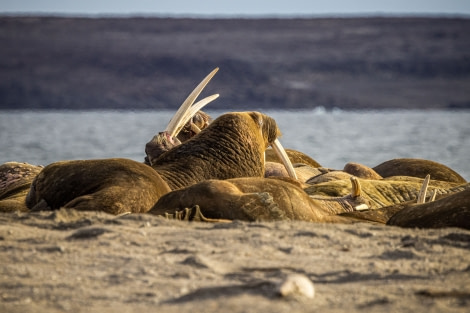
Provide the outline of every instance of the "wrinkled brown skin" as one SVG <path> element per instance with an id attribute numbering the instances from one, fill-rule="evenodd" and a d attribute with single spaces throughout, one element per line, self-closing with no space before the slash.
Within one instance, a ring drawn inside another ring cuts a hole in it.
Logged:
<path id="1" fill-rule="evenodd" d="M 26 200 L 27 205 L 32 211 L 43 210 L 56 210 L 62 207 L 80 210 L 102 211 L 114 214 L 119 214 L 131 211 L 135 213 L 144 213 L 164 194 L 171 190 L 161 177 L 147 165 L 132 160 L 115 158 L 111 159 L 64 161 L 53 163 L 44 168 L 33 182 Z"/>
<path id="2" fill-rule="evenodd" d="M 416 199 L 408 201 L 402 202 L 373 210 L 349 212 L 341 214 L 341 216 L 352 218 L 359 220 L 370 222 L 374 222 L 382 224 L 386 224 L 395 214 L 408 207 L 417 206 Z M 451 196 L 462 191 L 470 189 L 470 183 L 465 184 L 461 185 L 447 189 L 448 193 L 436 195 L 436 200 Z M 432 194 L 427 193 L 426 201 L 428 202 L 431 201 Z"/>
<path id="3" fill-rule="evenodd" d="M 392 177 L 381 180 L 377 180 L 359 179 L 362 189 L 362 196 L 369 201 L 371 205 L 371 209 L 377 209 L 412 200 L 416 200 L 423 183 L 423 179 L 412 177 L 399 176 L 401 177 Z M 350 183 L 349 179 L 343 179 L 320 183 L 308 187 L 304 190 L 312 197 L 321 196 L 340 197 L 346 195 L 350 192 Z M 460 185 L 458 184 L 445 181 L 430 180 L 428 194 L 430 194 L 436 189 L 438 194 L 450 193 L 452 189 Z"/>
<path id="4" fill-rule="evenodd" d="M 411 204 L 396 213 L 388 220 L 387 225 L 406 227 L 431 228 L 456 227 L 470 229 L 470 189 L 465 189 L 465 190 L 458 192 L 434 201 L 421 204 Z"/>
<path id="5" fill-rule="evenodd" d="M 264 151 L 268 145 L 274 141 L 280 133 L 275 121 L 271 118 L 258 112 L 225 113 L 193 138 L 160 156 L 157 163 L 152 168 L 145 164 L 125 159 L 112 159 L 57 162 L 47 166 L 36 178 L 27 197 L 27 206 L 35 210 L 67 208 L 82 210 L 99 210 L 114 214 L 129 212 L 136 213 L 143 213 L 149 210 L 161 196 L 172 190 L 185 187 L 211 178 L 222 179 L 237 177 L 256 176 L 261 177 L 264 173 Z"/>
<path id="6" fill-rule="evenodd" d="M 431 179 L 452 182 L 461 184 L 466 183 L 466 180 L 456 172 L 450 168 L 437 162 L 422 159 L 406 158 L 401 158 L 399 159 L 393 159 L 380 164 L 373 168 L 377 173 L 383 177 L 400 176 L 409 176 L 421 178 L 425 178 L 429 173 Z"/>
<path id="7" fill-rule="evenodd" d="M 298 163 L 303 164 L 305 164 L 315 168 L 320 167 L 322 166 L 316 161 L 309 156 L 299 151 L 291 149 L 285 149 L 286 152 L 292 164 Z M 266 152 L 266 162 L 273 162 L 280 163 L 281 161 L 273 149 L 267 149 Z"/>
<path id="8" fill-rule="evenodd" d="M 43 169 L 43 166 L 32 165 L 27 163 L 13 162 L 8 162 L 0 165 L 0 212 L 5 212 L 20 211 L 25 212 L 29 211 L 26 205 L 25 199 L 30 187 L 31 183 L 39 172 Z"/>
<path id="9" fill-rule="evenodd" d="M 145 164 L 150 165 L 150 161 L 152 161 L 152 165 L 161 154 L 184 142 L 190 139 L 196 135 L 191 129 L 191 123 L 192 123 L 202 130 L 208 127 L 208 126 L 212 120 L 210 116 L 206 113 L 202 111 L 198 111 L 185 125 L 176 138 L 181 142 L 179 143 L 176 141 L 168 134 L 164 132 L 161 132 L 153 137 L 146 145 L 145 150 L 146 156 L 144 162 Z"/>
<path id="10" fill-rule="evenodd" d="M 329 200 L 324 201 L 311 199 L 303 190 L 297 181 L 287 178 L 265 178 L 245 177 L 226 180 L 207 180 L 180 190 L 173 191 L 162 197 L 148 213 L 158 215 L 173 214 L 178 211 L 198 205 L 204 217 L 212 219 L 220 219 L 254 221 L 299 220 L 313 222 L 326 222 L 349 223 L 349 219 L 335 216 L 339 213 L 344 212 L 348 209 L 344 207 L 337 201 L 329 201 L 330 205 L 324 203 Z M 346 197 L 345 201 L 352 201 Z"/>
<path id="11" fill-rule="evenodd" d="M 215 120 L 205 129 L 182 145 L 177 146 L 161 155 L 152 166 L 168 184 L 172 190 L 182 188 L 209 179 L 226 179 L 240 177 L 264 177 L 264 150 L 281 134 L 276 124 L 275 120 L 266 115 L 256 112 L 235 112 L 222 115 Z"/>

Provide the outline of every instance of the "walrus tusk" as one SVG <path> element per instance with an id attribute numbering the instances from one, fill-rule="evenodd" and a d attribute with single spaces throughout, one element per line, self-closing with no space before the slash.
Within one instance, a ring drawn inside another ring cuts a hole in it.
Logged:
<path id="1" fill-rule="evenodd" d="M 417 199 L 417 204 L 421 204 L 425 203 L 426 195 L 429 184 L 430 179 L 430 175 L 428 174 L 425 178 L 423 182 L 422 186 L 419 192 Z"/>
<path id="2" fill-rule="evenodd" d="M 174 133 L 169 132 L 169 133 L 172 137 L 176 137 L 183 128 L 188 121 L 200 110 L 206 105 L 219 97 L 219 94 L 214 94 L 199 101 L 188 109 L 182 116 L 179 123 L 178 124 L 174 130 Z"/>
<path id="3" fill-rule="evenodd" d="M 197 133 L 201 132 L 201 130 L 198 126 L 191 122 L 190 127 L 191 127 L 191 131 L 195 133 L 195 134 L 199 134 Z"/>
<path id="4" fill-rule="evenodd" d="M 437 189 L 434 189 L 430 199 L 429 202 L 435 201 L 435 200 L 437 193 Z"/>
<path id="5" fill-rule="evenodd" d="M 288 173 L 291 178 L 297 179 L 297 176 L 292 164 L 285 151 L 285 150 L 278 139 L 275 139 L 271 145 L 273 149 L 280 159 L 284 165 Z"/>
<path id="6" fill-rule="evenodd" d="M 361 186 L 359 181 L 356 177 L 352 176 L 350 179 L 352 186 L 351 193 L 351 197 L 354 198 L 355 198 L 361 195 L 362 189 L 361 191 Z"/>
<path id="7" fill-rule="evenodd" d="M 350 176 L 351 186 L 352 184 L 351 192 L 350 196 L 354 199 L 355 198 L 360 197 L 362 192 L 362 188 L 360 183 L 357 177 L 353 176 L 351 178 Z M 367 204 L 363 203 L 353 207 L 355 211 L 360 211 L 369 210 L 370 208 Z"/>
<path id="8" fill-rule="evenodd" d="M 165 130 L 165 131 L 173 136 L 176 130 L 180 124 L 186 124 L 181 122 L 185 116 L 185 114 L 192 105 L 196 99 L 215 74 L 216 74 L 219 68 L 215 68 L 212 72 L 207 75 L 191 93 L 186 99 L 177 111 L 169 123 Z M 218 97 L 218 95 L 214 95 L 204 99 L 197 103 L 204 103 L 203 105 L 199 104 L 201 107 Z"/>

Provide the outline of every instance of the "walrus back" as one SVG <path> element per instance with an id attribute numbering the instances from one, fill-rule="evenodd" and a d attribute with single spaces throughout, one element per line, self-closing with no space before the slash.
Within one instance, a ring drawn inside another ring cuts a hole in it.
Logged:
<path id="1" fill-rule="evenodd" d="M 279 131 L 275 122 L 272 118 L 257 112 L 227 113 L 218 118 L 196 136 L 181 145 L 176 147 L 160 156 L 153 167 L 167 182 L 172 189 L 182 188 L 208 179 L 226 179 L 240 177 L 262 177 L 264 173 L 264 152 L 269 144 L 277 138 Z"/>
<path id="2" fill-rule="evenodd" d="M 47 209 L 55 210 L 64 207 L 81 210 L 100 210 L 114 214 L 126 212 L 147 212 L 161 195 L 171 191 L 165 181 L 150 166 L 127 159 L 106 159 L 104 160 L 84 160 L 56 162 L 47 166 L 41 171 L 32 184 L 26 200 L 27 207 L 34 210 Z"/>

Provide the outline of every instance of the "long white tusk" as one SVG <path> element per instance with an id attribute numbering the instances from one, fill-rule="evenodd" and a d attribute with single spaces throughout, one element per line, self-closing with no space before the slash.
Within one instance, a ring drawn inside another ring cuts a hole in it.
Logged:
<path id="1" fill-rule="evenodd" d="M 169 123 L 165 130 L 167 132 L 170 134 L 174 134 L 176 130 L 181 123 L 181 121 L 185 115 L 186 112 L 191 106 L 202 91 L 212 78 L 217 72 L 219 68 L 215 68 L 212 72 L 207 75 L 191 93 L 186 99 L 177 111 Z"/>
<path id="2" fill-rule="evenodd" d="M 430 179 L 430 175 L 428 174 L 423 181 L 423 183 L 418 195 L 417 202 L 417 204 L 421 204 L 425 203 L 426 195 Z"/>
<path id="3" fill-rule="evenodd" d="M 176 127 L 174 130 L 174 133 L 168 133 L 173 137 L 177 136 L 187 122 L 200 110 L 206 105 L 219 97 L 219 94 L 214 94 L 199 101 L 192 106 L 185 112 L 180 120 L 180 122 Z"/>
<path id="4" fill-rule="evenodd" d="M 288 173 L 291 178 L 297 179 L 297 176 L 292 164 L 285 151 L 285 150 L 278 139 L 275 139 L 273 143 L 271 145 L 273 149 L 280 159 L 284 165 Z"/>

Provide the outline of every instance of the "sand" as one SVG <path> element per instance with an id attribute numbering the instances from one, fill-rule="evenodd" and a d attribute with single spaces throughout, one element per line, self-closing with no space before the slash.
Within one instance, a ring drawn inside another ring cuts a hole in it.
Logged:
<path id="1" fill-rule="evenodd" d="M 454 228 L 420 230 L 361 223 L 352 225 L 320 224 L 301 222 L 254 223 L 235 221 L 227 224 L 175 221 L 145 214 L 117 217 L 98 212 L 77 212 L 70 209 L 51 212 L 29 213 L 0 213 L 0 312 L 270 312 L 468 312 L 470 307 L 470 231 Z M 315 296 L 311 298 L 298 294 L 283 297 L 279 293 L 279 284 L 292 274 L 301 274 L 314 284 Z"/>

